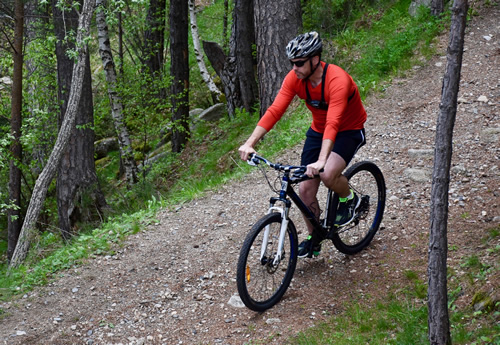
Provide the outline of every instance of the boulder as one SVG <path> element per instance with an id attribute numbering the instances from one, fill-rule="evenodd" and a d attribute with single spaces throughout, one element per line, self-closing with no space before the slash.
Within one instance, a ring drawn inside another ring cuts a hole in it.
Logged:
<path id="1" fill-rule="evenodd" d="M 198 117 L 198 120 L 211 121 L 217 121 L 223 117 L 226 113 L 226 108 L 225 104 L 221 103 L 218 103 L 201 112 Z"/>
<path id="2" fill-rule="evenodd" d="M 107 156 L 109 152 L 118 150 L 119 146 L 117 138 L 106 138 L 99 140 L 94 143 L 95 155 L 96 155 L 95 159 L 100 159 Z"/>
<path id="3" fill-rule="evenodd" d="M 421 6 L 425 6 L 430 8 L 431 4 L 431 0 L 413 0 L 410 5 L 409 10 L 410 15 L 412 16 L 416 16 L 418 12 L 418 8 Z"/>
<path id="4" fill-rule="evenodd" d="M 428 169 L 407 168 L 409 169 L 405 169 L 404 173 L 406 177 L 413 181 L 418 182 L 426 182 L 430 181 L 432 176 L 432 172 Z"/>

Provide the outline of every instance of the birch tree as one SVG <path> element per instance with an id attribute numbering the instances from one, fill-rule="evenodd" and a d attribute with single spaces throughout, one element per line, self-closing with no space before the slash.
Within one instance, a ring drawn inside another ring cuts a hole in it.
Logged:
<path id="1" fill-rule="evenodd" d="M 450 42 L 448 47 L 446 71 L 443 80 L 440 108 L 436 130 L 434 165 L 431 196 L 431 220 L 429 246 L 428 279 L 428 312 L 429 339 L 431 345 L 447 345 L 451 344 L 447 291 L 447 248 L 448 192 L 449 188 L 453 130 L 456 116 L 458 95 L 464 43 L 464 36 L 468 6 L 467 0 L 455 0 L 452 10 L 453 14 L 450 32 Z"/>
<path id="2" fill-rule="evenodd" d="M 55 175 L 62 156 L 66 149 L 75 124 L 77 108 L 80 98 L 82 90 L 88 48 L 84 41 L 89 35 L 90 25 L 95 4 L 95 0 L 85 0 L 79 16 L 79 22 L 76 40 L 77 43 L 76 48 L 77 61 L 74 66 L 73 71 L 73 83 L 71 87 L 66 113 L 55 144 L 47 163 L 36 181 L 31 198 L 15 250 L 8 268 L 18 267 L 26 258 L 30 248 L 36 230 L 35 226 L 45 199 L 49 186 Z"/>
<path id="3" fill-rule="evenodd" d="M 117 91 L 117 78 L 115 66 L 110 43 L 108 28 L 106 21 L 106 0 L 96 0 L 97 9 L 96 18 L 98 31 L 99 51 L 105 72 L 112 116 L 116 133 L 118 137 L 119 147 L 122 163 L 125 171 L 126 181 L 131 185 L 137 182 L 137 167 L 134 158 L 129 133 L 124 121 L 123 112 L 123 104 L 120 96 Z"/>
<path id="4" fill-rule="evenodd" d="M 194 50 L 198 66 L 200 70 L 201 75 L 211 94 L 214 102 L 220 102 L 220 97 L 222 94 L 221 92 L 215 84 L 209 73 L 205 64 L 203 55 L 200 46 L 200 42 L 196 15 L 195 2 L 194 0 L 189 0 L 188 4 L 189 6 L 190 21 Z"/>

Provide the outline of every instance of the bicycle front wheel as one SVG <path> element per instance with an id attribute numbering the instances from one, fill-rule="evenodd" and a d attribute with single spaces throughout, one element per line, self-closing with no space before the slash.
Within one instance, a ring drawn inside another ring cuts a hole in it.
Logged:
<path id="1" fill-rule="evenodd" d="M 270 213 L 259 220 L 252 228 L 245 240 L 241 249 L 237 269 L 237 286 L 240 298 L 249 309 L 260 312 L 270 308 L 276 304 L 282 297 L 289 286 L 293 276 L 297 261 L 297 234 L 293 222 L 289 220 L 282 250 L 278 254 L 278 244 L 282 220 L 281 213 Z"/>
<path id="2" fill-rule="evenodd" d="M 385 180 L 381 171 L 373 162 L 363 161 L 352 165 L 344 174 L 347 178 L 351 187 L 361 200 L 357 213 L 353 222 L 346 226 L 338 229 L 332 234 L 331 238 L 336 248 L 341 252 L 345 254 L 353 254 L 357 253 L 369 245 L 380 226 L 385 208 L 386 194 Z"/>

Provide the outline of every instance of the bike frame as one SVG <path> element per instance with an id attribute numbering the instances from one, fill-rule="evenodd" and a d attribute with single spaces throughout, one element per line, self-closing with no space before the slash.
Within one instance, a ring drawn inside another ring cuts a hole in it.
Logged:
<path id="1" fill-rule="evenodd" d="M 315 214 L 309 209 L 292 187 L 293 185 L 290 180 L 289 172 L 287 170 L 283 176 L 279 197 L 272 197 L 270 200 L 270 206 L 268 210 L 268 214 L 274 211 L 280 212 L 282 219 L 277 252 L 273 262 L 273 266 L 279 264 L 286 234 L 289 220 L 289 212 L 291 207 L 291 203 L 288 196 L 298 208 L 304 216 L 312 225 L 314 230 L 312 234 L 320 234 L 321 238 L 326 238 L 326 235 L 331 227 L 331 220 L 334 217 L 329 217 L 330 208 L 330 204 L 333 199 L 331 189 L 328 192 L 327 202 L 323 224 L 317 219 Z M 264 235 L 261 251 L 261 260 L 263 259 L 268 242 L 269 232 L 269 228 L 267 225 Z M 276 202 L 281 202 L 284 204 L 284 208 L 275 206 Z"/>

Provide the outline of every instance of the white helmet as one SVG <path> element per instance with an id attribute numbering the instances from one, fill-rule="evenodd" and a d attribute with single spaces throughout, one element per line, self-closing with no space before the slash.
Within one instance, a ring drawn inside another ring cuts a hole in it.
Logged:
<path id="1" fill-rule="evenodd" d="M 306 58 L 314 56 L 320 54 L 322 51 L 322 41 L 317 32 L 313 31 L 308 33 L 302 34 L 296 37 L 290 41 L 286 47 L 286 53 L 289 60 L 300 58 Z"/>

